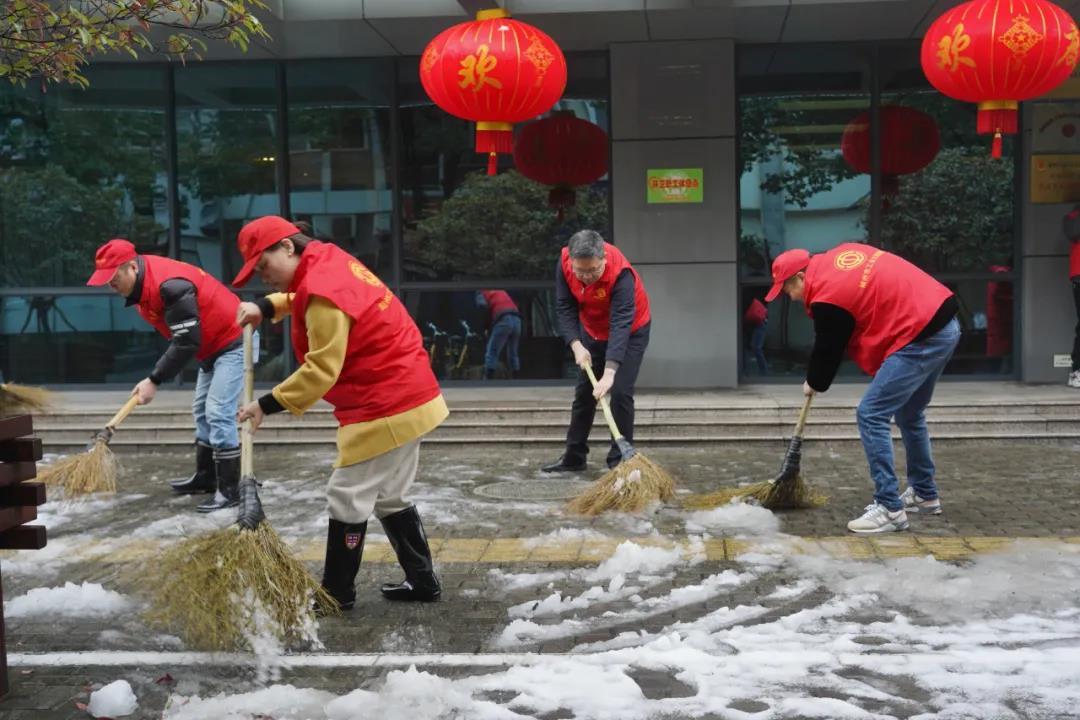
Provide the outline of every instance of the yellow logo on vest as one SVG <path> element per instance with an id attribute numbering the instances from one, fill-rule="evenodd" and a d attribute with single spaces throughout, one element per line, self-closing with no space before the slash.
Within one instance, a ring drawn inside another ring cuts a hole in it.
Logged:
<path id="1" fill-rule="evenodd" d="M 352 261 L 348 264 L 355 277 L 374 287 L 381 287 L 383 284 L 377 276 L 359 262 Z"/>
<path id="2" fill-rule="evenodd" d="M 843 271 L 849 271 L 858 267 L 866 261 L 866 257 L 864 253 L 856 250 L 849 250 L 843 252 L 836 256 L 834 262 L 836 269 Z"/>
<path id="3" fill-rule="evenodd" d="M 607 297 L 607 291 L 603 288 L 599 288 L 594 292 L 594 297 L 598 299 L 602 299 Z"/>

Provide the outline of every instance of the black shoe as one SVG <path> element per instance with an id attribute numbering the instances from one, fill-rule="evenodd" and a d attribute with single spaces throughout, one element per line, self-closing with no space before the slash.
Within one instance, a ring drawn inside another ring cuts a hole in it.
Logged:
<path id="1" fill-rule="evenodd" d="M 214 492 L 216 488 L 216 472 L 213 454 L 213 448 L 209 445 L 197 440 L 196 445 L 196 471 L 190 478 L 177 481 L 170 481 L 170 485 L 173 491 L 182 495 Z"/>
<path id="2" fill-rule="evenodd" d="M 356 595 L 355 581 L 361 562 L 366 534 L 367 522 L 351 524 L 330 518 L 328 528 L 326 550 L 323 574 L 321 584 L 336 602 L 339 610 L 349 610 L 354 607 Z"/>
<path id="3" fill-rule="evenodd" d="M 569 461 L 565 455 L 555 462 L 541 467 L 541 472 L 548 473 L 571 472 L 583 472 L 586 468 L 586 462 L 583 460 L 579 462 Z"/>
<path id="4" fill-rule="evenodd" d="M 388 583 L 381 586 L 382 595 L 392 601 L 409 601 L 430 602 L 438 600 L 441 595 L 441 586 L 433 568 L 433 561 L 424 529 L 415 505 L 381 519 L 384 531 L 396 554 L 399 562 L 406 576 L 404 581 L 396 584 Z"/>
<path id="5" fill-rule="evenodd" d="M 240 457 L 240 448 L 214 449 L 214 457 L 217 479 L 217 487 L 214 497 L 198 506 L 197 511 L 201 513 L 208 513 L 223 509 L 237 507 L 239 503 Z"/>
<path id="6" fill-rule="evenodd" d="M 494 369 L 485 368 L 484 375 L 484 380 L 491 380 L 495 379 L 496 370 Z"/>

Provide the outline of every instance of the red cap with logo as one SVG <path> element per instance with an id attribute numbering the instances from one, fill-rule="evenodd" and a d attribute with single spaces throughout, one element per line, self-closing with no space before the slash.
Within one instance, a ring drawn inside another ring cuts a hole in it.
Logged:
<path id="1" fill-rule="evenodd" d="M 765 297 L 765 302 L 770 302 L 776 299 L 782 290 L 784 283 L 799 272 L 806 269 L 810 260 L 810 253 L 804 249 L 792 249 L 782 253 L 773 261 L 772 268 L 773 285 Z"/>
<path id="2" fill-rule="evenodd" d="M 124 239 L 113 239 L 98 248 L 95 257 L 95 270 L 87 281 L 86 286 L 99 286 L 107 284 L 113 277 L 120 266 L 129 261 L 134 260 L 137 256 L 136 249 L 132 243 Z"/>
<path id="3" fill-rule="evenodd" d="M 242 228 L 238 236 L 238 248 L 245 261 L 244 265 L 231 283 L 236 287 L 241 287 L 248 282 L 260 257 L 262 252 L 284 239 L 301 232 L 294 224 L 279 216 L 264 216 L 249 223 Z"/>

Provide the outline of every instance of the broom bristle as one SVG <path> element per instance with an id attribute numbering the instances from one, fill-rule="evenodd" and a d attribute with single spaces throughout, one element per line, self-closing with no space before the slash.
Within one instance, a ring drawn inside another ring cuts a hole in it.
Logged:
<path id="1" fill-rule="evenodd" d="M 61 488 L 66 498 L 95 493 L 115 493 L 117 489 L 117 477 L 119 473 L 119 463 L 105 441 L 97 440 L 91 450 L 56 461 L 42 470 L 37 479 L 50 487 Z"/>
<path id="2" fill-rule="evenodd" d="M 822 506 L 826 503 L 827 498 L 812 487 L 799 474 L 791 480 L 776 482 L 765 481 L 738 488 L 728 488 L 711 493 L 692 496 L 684 500 L 683 505 L 691 509 L 709 509 L 728 504 L 733 500 L 753 502 L 769 510 L 809 509 Z"/>
<path id="3" fill-rule="evenodd" d="M 325 614 L 339 613 L 337 604 L 295 557 L 267 522 L 263 522 L 254 530 L 240 530 L 232 527 L 188 539 L 174 546 L 148 568 L 154 593 L 148 619 L 156 624 L 178 630 L 189 647 L 205 650 L 249 650 L 253 624 L 251 600 L 269 614 L 271 632 L 282 642 L 314 641 L 314 604 Z"/>
<path id="4" fill-rule="evenodd" d="M 8 383 L 0 384 L 0 415 L 21 411 L 40 412 L 49 408 L 52 403 L 52 393 L 42 388 Z"/>
<path id="5" fill-rule="evenodd" d="M 568 504 L 569 511 L 589 516 L 594 516 L 608 510 L 627 512 L 638 512 L 647 508 L 657 501 L 668 501 L 674 494 L 675 484 L 673 479 L 666 471 L 639 452 L 631 458 L 608 471 L 587 490 Z"/>

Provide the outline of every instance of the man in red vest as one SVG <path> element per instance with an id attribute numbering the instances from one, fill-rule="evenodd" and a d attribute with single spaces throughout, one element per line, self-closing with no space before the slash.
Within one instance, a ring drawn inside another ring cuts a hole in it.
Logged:
<path id="1" fill-rule="evenodd" d="M 958 305 L 952 292 L 920 269 L 900 257 L 868 245 L 847 243 L 813 257 L 803 249 L 790 250 L 777 257 L 772 266 L 773 285 L 765 299 L 772 302 L 782 291 L 793 300 L 803 302 L 814 323 L 815 337 L 803 393 L 824 392 L 831 386 L 845 350 L 865 373 L 875 376 L 857 408 L 857 422 L 875 489 L 874 500 L 861 516 L 847 525 L 855 533 L 877 533 L 908 529 L 907 512 L 942 513 L 925 416 L 936 383 L 959 342 Z M 895 416 L 907 453 L 907 489 L 900 495 L 894 463 L 890 423 Z"/>
<path id="2" fill-rule="evenodd" d="M 241 331 L 234 321 L 240 300 L 220 282 L 197 267 L 164 257 L 137 254 L 134 246 L 128 240 L 114 239 L 99 247 L 95 259 L 95 270 L 87 282 L 89 286 L 107 285 L 126 300 L 126 306 L 136 306 L 138 313 L 171 343 L 149 376 L 137 384 L 132 392 L 142 405 L 152 402 L 158 386 L 176 376 L 191 358 L 200 363 L 192 408 L 196 429 L 196 472 L 188 479 L 169 483 L 178 494 L 216 492 L 214 497 L 198 506 L 198 512 L 209 512 L 237 505 L 240 470 L 238 430 L 235 415 L 243 385 L 243 356 Z"/>
<path id="3" fill-rule="evenodd" d="M 258 323 L 266 316 L 277 322 L 291 315 L 292 346 L 301 366 L 273 390 L 240 410 L 239 420 L 251 419 L 255 429 L 268 414 L 284 411 L 300 416 L 321 398 L 332 404 L 339 427 L 336 435 L 338 455 L 326 489 L 330 515 L 322 585 L 344 610 L 352 608 L 356 598 L 355 580 L 361 562 L 368 519 L 373 512 L 379 519 L 405 573 L 405 581 L 381 586 L 387 600 L 434 601 L 442 594 L 419 511 L 405 498 L 416 477 L 421 439 L 449 415 L 416 325 L 400 301 L 380 279 L 356 259 L 333 244 L 310 239 L 284 218 L 267 215 L 248 224 L 239 233 L 238 244 L 246 263 L 232 283 L 242 287 L 256 271 L 267 286 L 281 292 L 241 305 L 237 318 L 241 324 Z"/>
<path id="4" fill-rule="evenodd" d="M 489 317 L 489 336 L 485 356 L 485 379 L 493 379 L 498 366 L 499 358 L 505 347 L 507 356 L 507 368 L 512 378 L 520 369 L 518 349 L 522 328 L 522 319 L 517 305 L 505 290 L 482 290 L 477 293 L 479 303 L 488 309 Z"/>
<path id="5" fill-rule="evenodd" d="M 560 459 L 541 468 L 544 472 L 580 471 L 585 470 L 589 436 L 599 399 L 610 392 L 610 404 L 617 427 L 631 442 L 634 434 L 634 386 L 649 339 L 651 323 L 649 300 L 640 277 L 623 254 L 593 230 L 583 230 L 574 234 L 562 252 L 556 271 L 556 308 L 559 333 L 572 350 L 577 365 L 582 368 L 591 365 L 599 381 L 595 391 L 584 371 L 579 374 L 564 454 Z M 617 445 L 612 441 L 606 460 L 609 469 L 622 459 Z"/>
<path id="6" fill-rule="evenodd" d="M 1080 388 L 1080 205 L 1070 210 L 1064 217 L 1063 228 L 1066 236 L 1070 243 L 1070 251 L 1069 272 L 1077 318 L 1071 359 L 1072 365 L 1067 383 L 1069 387 Z"/>

